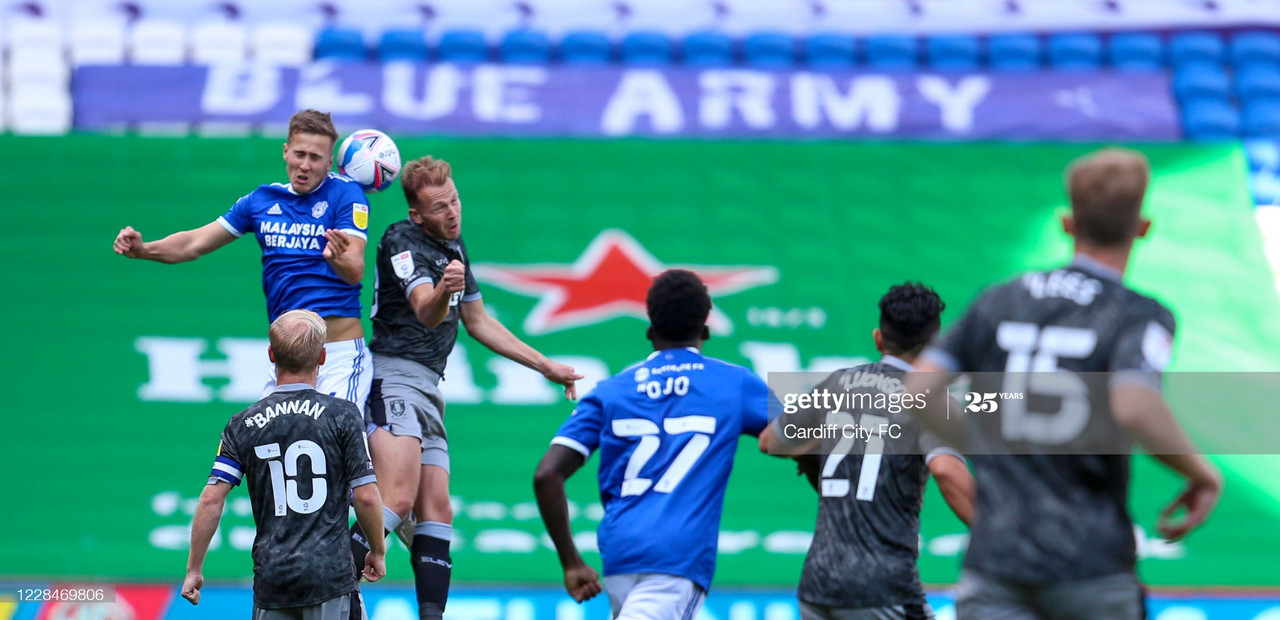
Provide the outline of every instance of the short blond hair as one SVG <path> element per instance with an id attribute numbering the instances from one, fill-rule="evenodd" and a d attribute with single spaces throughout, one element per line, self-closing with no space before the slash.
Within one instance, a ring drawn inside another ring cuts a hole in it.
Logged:
<path id="1" fill-rule="evenodd" d="M 1118 148 L 1107 148 L 1076 159 L 1067 169 L 1066 183 L 1071 202 L 1076 238 L 1101 247 L 1113 247 L 1127 244 L 1137 235 L 1141 219 L 1140 212 L 1149 180 L 1150 170 L 1147 158 L 1137 151 Z"/>
<path id="2" fill-rule="evenodd" d="M 319 315 L 312 311 L 298 309 L 286 312 L 273 321 L 269 330 L 269 339 L 277 368 L 284 371 L 298 373 L 311 371 L 319 366 L 327 334 L 327 325 Z"/>
<path id="3" fill-rule="evenodd" d="M 437 159 L 428 155 L 412 161 L 403 166 L 400 175 L 401 186 L 410 207 L 416 207 L 418 193 L 425 187 L 434 187 L 443 185 L 452 177 L 451 165 L 442 159 Z"/>

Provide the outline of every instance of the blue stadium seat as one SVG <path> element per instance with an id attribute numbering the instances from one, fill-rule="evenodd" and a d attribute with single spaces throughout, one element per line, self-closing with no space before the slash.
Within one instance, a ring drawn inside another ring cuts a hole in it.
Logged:
<path id="1" fill-rule="evenodd" d="M 1232 64 L 1238 67 L 1248 63 L 1261 62 L 1280 63 L 1280 34 L 1262 31 L 1251 31 L 1237 34 L 1230 40 L 1228 54 Z"/>
<path id="2" fill-rule="evenodd" d="M 391 29 L 383 32 L 380 36 L 377 51 L 378 58 L 383 61 L 421 61 L 426 59 L 428 54 L 428 48 L 424 32 L 419 29 Z"/>
<path id="3" fill-rule="evenodd" d="M 744 56 L 747 65 L 760 68 L 792 68 L 796 65 L 795 40 L 789 34 L 777 32 L 757 32 L 746 37 L 744 44 Z"/>
<path id="4" fill-rule="evenodd" d="M 916 38 L 912 36 L 898 35 L 873 35 L 866 38 L 864 42 L 867 66 L 873 69 L 882 70 L 912 70 L 917 68 L 919 60 Z"/>
<path id="5" fill-rule="evenodd" d="M 1238 98 L 1243 102 L 1260 99 L 1272 99 L 1280 101 L 1280 64 L 1269 62 L 1251 62 L 1238 67 L 1235 73 L 1235 91 Z"/>
<path id="6" fill-rule="evenodd" d="M 335 27 L 322 29 L 316 34 L 314 53 L 314 59 L 364 60 L 368 54 L 361 31 L 350 28 L 339 28 Z"/>
<path id="7" fill-rule="evenodd" d="M 1221 37 L 1217 34 L 1205 32 L 1188 32 L 1173 35 L 1170 39 L 1169 48 L 1170 62 L 1175 66 L 1190 62 L 1207 62 L 1220 63 L 1224 61 L 1224 52 L 1225 46 Z"/>
<path id="8" fill-rule="evenodd" d="M 1152 33 L 1124 33 L 1112 35 L 1109 40 L 1107 51 L 1109 64 L 1118 70 L 1129 71 L 1159 71 L 1164 67 L 1165 52 L 1163 42 L 1159 35 Z"/>
<path id="9" fill-rule="evenodd" d="M 963 35 L 930 36 L 926 41 L 926 57 L 930 67 L 941 70 L 970 71 L 978 69 L 980 62 L 980 44 L 977 36 Z"/>
<path id="10" fill-rule="evenodd" d="M 694 32 L 685 37 L 682 43 L 682 57 L 686 65 L 702 67 L 721 67 L 730 66 L 734 63 L 733 40 L 729 35 L 720 32 L 710 31 Z"/>
<path id="11" fill-rule="evenodd" d="M 478 30 L 466 29 L 446 30 L 442 35 L 437 47 L 437 54 L 440 61 L 465 64 L 486 62 L 489 58 L 489 46 L 484 34 Z"/>
<path id="12" fill-rule="evenodd" d="M 621 49 L 623 62 L 628 65 L 645 66 L 663 66 L 671 64 L 673 43 L 670 38 L 660 32 L 650 31 L 636 31 L 628 34 L 622 39 Z"/>
<path id="13" fill-rule="evenodd" d="M 1187 138 L 1195 140 L 1223 140 L 1235 138 L 1240 132 L 1240 116 L 1230 104 L 1223 100 L 1210 98 L 1190 100 L 1182 107 L 1182 117 L 1184 132 Z"/>
<path id="14" fill-rule="evenodd" d="M 1095 34 L 1087 33 L 1063 33 L 1050 36 L 1048 43 L 1048 54 L 1050 63 L 1053 68 L 1061 70 L 1098 70 L 1101 65 L 1103 47 L 1101 37 Z"/>
<path id="15" fill-rule="evenodd" d="M 602 32 L 594 31 L 573 31 L 566 33 L 560 44 L 560 58 L 565 64 L 583 66 L 597 66 L 607 64 L 611 61 L 611 43 L 607 35 Z"/>
<path id="16" fill-rule="evenodd" d="M 1241 130 L 1245 137 L 1257 137 L 1280 138 L 1280 100 L 1270 100 L 1268 101 L 1258 101 L 1245 106 L 1242 115 Z"/>
<path id="17" fill-rule="evenodd" d="M 1182 101 L 1199 98 L 1209 98 L 1225 100 L 1230 97 L 1230 81 L 1222 65 L 1209 62 L 1189 62 L 1175 68 L 1172 85 L 1175 95 Z"/>
<path id="18" fill-rule="evenodd" d="M 511 31 L 505 34 L 500 43 L 500 57 L 504 63 L 532 65 L 549 64 L 551 57 L 551 42 L 545 33 L 533 30 L 520 29 Z"/>
<path id="19" fill-rule="evenodd" d="M 807 36 L 803 43 L 805 60 L 809 68 L 822 69 L 848 69 L 854 67 L 855 57 L 855 41 L 851 36 L 838 34 L 824 33 Z"/>
<path id="20" fill-rule="evenodd" d="M 1007 34 L 991 36 L 987 41 L 988 61 L 992 69 L 1000 71 L 1033 71 L 1039 68 L 1041 63 L 1041 41 L 1036 35 L 1028 34 Z"/>

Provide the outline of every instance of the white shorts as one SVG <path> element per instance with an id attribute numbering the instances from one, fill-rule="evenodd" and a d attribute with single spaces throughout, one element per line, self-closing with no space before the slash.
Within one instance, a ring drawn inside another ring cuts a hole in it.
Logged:
<path id="1" fill-rule="evenodd" d="M 706 595 L 701 587 L 687 578 L 657 573 L 628 573 L 604 577 L 604 588 L 609 597 L 614 619 L 621 620 L 692 620 L 697 614 Z"/>
<path id="2" fill-rule="evenodd" d="M 355 404 L 363 411 L 370 392 L 373 376 L 372 356 L 363 338 L 325 343 L 326 356 L 325 363 L 320 366 L 317 387 L 317 391 L 350 401 Z M 274 365 L 270 365 L 269 378 L 263 390 L 264 397 L 276 388 L 276 374 Z"/>

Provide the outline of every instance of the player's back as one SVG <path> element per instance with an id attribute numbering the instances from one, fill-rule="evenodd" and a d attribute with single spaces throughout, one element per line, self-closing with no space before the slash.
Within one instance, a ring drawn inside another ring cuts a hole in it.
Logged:
<path id="1" fill-rule="evenodd" d="M 347 284 L 322 257 L 327 242 L 325 230 L 336 229 L 365 240 L 369 209 L 362 189 L 353 180 L 331 172 L 319 186 L 308 194 L 296 194 L 289 184 L 277 183 L 263 185 L 241 199 L 218 221 L 237 237 L 249 232 L 255 235 L 262 250 L 262 282 L 270 320 L 291 309 L 309 309 L 323 316 L 360 317 L 360 284 Z"/>
<path id="2" fill-rule="evenodd" d="M 713 574 L 724 493 L 741 434 L 758 435 L 768 423 L 768 388 L 747 369 L 705 357 L 695 349 L 669 349 L 653 353 L 647 360 L 602 383 L 583 400 L 554 440 L 587 454 L 599 447 L 599 486 L 605 514 L 599 529 L 598 542 L 606 575 L 632 573 L 660 573 L 686 577 L 707 590 Z"/>
<path id="3" fill-rule="evenodd" d="M 966 566 L 1013 581 L 1040 583 L 1105 576 L 1135 570 L 1135 545 L 1132 522 L 1127 512 L 1128 441 L 1110 413 L 1108 387 L 1120 381 L 1150 382 L 1157 390 L 1174 329 L 1172 315 L 1158 302 L 1122 286 L 1118 272 L 1083 258 L 1070 266 L 1046 272 L 1032 272 L 985 292 L 928 355 L 972 375 L 974 392 L 1023 394 L 1019 399 L 1001 399 L 997 415 L 965 414 L 969 425 L 969 451 L 977 485 L 977 504 Z"/>
<path id="4" fill-rule="evenodd" d="M 296 384 L 284 386 L 233 417 L 224 433 L 218 462 L 228 457 L 247 481 L 257 532 L 253 547 L 256 603 L 265 609 L 314 605 L 356 589 L 347 529 L 350 487 L 373 481 L 359 410 L 351 403 Z"/>
<path id="5" fill-rule="evenodd" d="M 872 608 L 924 604 L 924 593 L 917 571 L 919 519 L 928 472 L 926 456 L 946 452 L 956 454 L 919 429 L 905 409 L 874 406 L 874 395 L 901 392 L 901 378 L 911 365 L 889 356 L 883 362 L 859 366 L 835 372 L 814 389 L 825 392 L 867 395 L 832 411 L 813 411 L 821 416 L 806 426 L 831 424 L 841 432 L 824 434 L 820 459 L 819 508 L 814 537 L 807 556 L 799 588 L 800 599 L 830 608 Z M 856 425 L 868 431 L 864 437 L 843 430 Z"/>

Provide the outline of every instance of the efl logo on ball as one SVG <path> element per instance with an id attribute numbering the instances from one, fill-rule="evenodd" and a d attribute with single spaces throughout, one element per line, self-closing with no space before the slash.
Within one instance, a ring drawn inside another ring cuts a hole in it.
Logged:
<path id="1" fill-rule="evenodd" d="M 400 171 L 401 161 L 399 149 L 392 139 L 383 132 L 372 129 L 362 129 L 352 133 L 340 145 L 337 158 L 339 172 L 349 177 L 361 185 L 366 192 L 373 193 L 384 190 L 392 184 Z"/>

